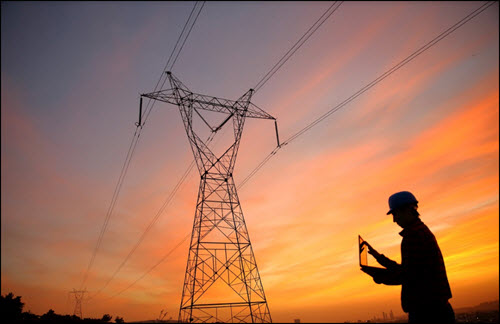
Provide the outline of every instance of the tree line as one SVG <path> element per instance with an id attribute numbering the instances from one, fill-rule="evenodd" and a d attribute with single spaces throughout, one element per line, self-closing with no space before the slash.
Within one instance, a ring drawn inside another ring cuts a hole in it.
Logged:
<path id="1" fill-rule="evenodd" d="M 100 318 L 81 318 L 75 315 L 61 315 L 56 313 L 51 309 L 42 315 L 38 315 L 34 314 L 29 311 L 23 313 L 24 304 L 21 300 L 21 296 L 14 297 L 12 292 L 4 296 L 0 296 L 0 320 L 4 323 L 14 323 L 39 322 L 46 323 L 61 322 L 59 323 L 68 322 L 91 323 L 108 323 L 112 320 L 112 316 L 105 314 Z M 124 323 L 123 317 L 116 316 L 113 322 L 120 323 Z"/>

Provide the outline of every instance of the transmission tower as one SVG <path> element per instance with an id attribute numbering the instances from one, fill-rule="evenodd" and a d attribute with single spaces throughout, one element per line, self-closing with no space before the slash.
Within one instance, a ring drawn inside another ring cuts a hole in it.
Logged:
<path id="1" fill-rule="evenodd" d="M 84 294 L 88 291 L 84 290 L 80 290 L 78 291 L 74 289 L 70 293 L 70 294 L 74 294 L 75 300 L 75 307 L 73 315 L 75 315 L 79 317 L 81 319 L 83 319 L 82 308 L 82 300 L 84 296 Z"/>
<path id="2" fill-rule="evenodd" d="M 179 314 L 179 322 L 241 322 L 264 323 L 272 322 L 265 295 L 233 178 L 233 172 L 244 124 L 246 118 L 276 119 L 251 103 L 250 100 L 254 91 L 251 89 L 236 101 L 193 93 L 168 71 L 167 73 L 171 89 L 154 92 L 141 96 L 178 106 L 198 169 L 201 177 L 180 307 Z M 204 123 L 214 133 L 221 129 L 227 122 L 232 121 L 234 141 L 221 156 L 216 156 L 204 141 L 197 134 L 193 128 L 193 114 L 198 115 Z M 224 119 L 213 126 L 203 115 L 207 111 L 225 114 Z"/>

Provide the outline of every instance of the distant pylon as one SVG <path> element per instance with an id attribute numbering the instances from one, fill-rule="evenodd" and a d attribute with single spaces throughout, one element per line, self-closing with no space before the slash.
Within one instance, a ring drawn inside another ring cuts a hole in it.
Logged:
<path id="1" fill-rule="evenodd" d="M 243 129 L 245 118 L 276 119 L 250 102 L 253 92 L 252 88 L 236 101 L 193 93 L 169 72 L 167 72 L 171 89 L 154 92 L 142 96 L 176 105 L 179 109 L 201 178 L 191 239 L 179 313 L 179 322 L 239 322 L 268 323 L 272 322 L 266 299 L 233 178 L 233 171 Z M 235 140 L 220 157 L 215 155 L 193 129 L 193 112 L 215 133 L 231 120 Z M 205 111 L 210 111 L 225 114 L 223 119 L 215 125 L 211 125 L 210 121 L 201 114 Z"/>
<path id="2" fill-rule="evenodd" d="M 83 319 L 82 306 L 82 300 L 86 291 L 87 290 L 80 290 L 78 291 L 74 289 L 69 293 L 74 294 L 75 298 L 75 306 L 73 314 L 74 315 L 78 316 L 81 319 Z"/>

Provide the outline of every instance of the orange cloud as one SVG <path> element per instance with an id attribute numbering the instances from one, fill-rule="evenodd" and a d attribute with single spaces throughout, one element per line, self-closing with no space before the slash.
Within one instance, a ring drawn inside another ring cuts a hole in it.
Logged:
<path id="1" fill-rule="evenodd" d="M 454 108 L 452 113 L 432 124 L 424 126 L 425 130 L 408 139 L 407 144 L 394 152 L 386 153 L 391 143 L 387 138 L 372 137 L 347 148 L 342 147 L 326 154 L 318 154 L 289 164 L 278 172 L 278 176 L 271 184 L 271 192 L 279 192 L 280 202 L 265 206 L 271 209 L 281 209 L 282 217 L 251 207 L 251 213 L 267 224 L 258 226 L 268 233 L 250 232 L 258 236 L 256 252 L 264 256 L 263 279 L 271 291 L 279 291 L 274 303 L 290 303 L 284 296 L 299 296 L 294 301 L 316 304 L 320 301 L 349 297 L 355 299 L 365 297 L 366 303 L 371 303 L 383 293 L 357 271 L 355 234 L 359 232 L 367 234 L 370 241 L 385 250 L 388 256 L 399 260 L 399 241 L 392 220 L 373 214 L 370 210 L 385 211 L 387 196 L 407 183 L 414 183 L 410 189 L 415 191 L 420 199 L 424 219 L 434 231 L 445 253 L 451 283 L 460 287 L 463 280 L 470 280 L 475 268 L 486 277 L 498 272 L 498 242 L 494 240 L 498 235 L 498 198 L 495 205 L 488 204 L 487 213 L 478 221 L 479 227 L 469 221 L 477 216 L 464 217 L 468 212 L 498 196 L 498 90 L 492 87 L 498 78 L 492 73 L 462 96 L 468 99 Z M 460 253 L 450 252 L 451 232 L 454 242 L 463 241 L 460 237 L 468 235 L 468 231 L 478 234 L 470 235 L 472 247 Z M 398 298 L 399 289 L 385 290 L 387 297 Z M 460 303 L 474 303 L 462 297 L 463 290 L 458 290 Z M 419 179 L 415 179 L 412 170 L 418 170 Z M 479 235 L 483 238 L 473 243 L 475 235 Z M 464 163 L 471 164 L 465 169 L 459 167 Z M 436 188 L 442 188 L 442 192 L 436 196 Z M 491 289 L 481 296 L 491 296 Z M 328 260 L 333 260 L 334 264 L 328 264 Z"/>

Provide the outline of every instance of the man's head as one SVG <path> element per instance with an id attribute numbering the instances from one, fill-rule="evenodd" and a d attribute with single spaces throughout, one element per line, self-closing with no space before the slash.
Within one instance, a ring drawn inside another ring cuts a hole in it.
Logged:
<path id="1" fill-rule="evenodd" d="M 394 194 L 389 197 L 389 205 L 390 209 L 387 213 L 387 215 L 392 214 L 393 216 L 393 221 L 397 223 L 400 227 L 404 228 L 413 223 L 419 216 L 419 214 L 417 210 L 418 206 L 418 202 L 413 194 L 407 191 L 403 191 Z"/>

